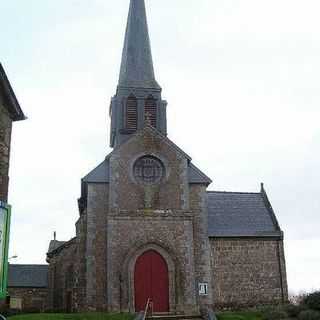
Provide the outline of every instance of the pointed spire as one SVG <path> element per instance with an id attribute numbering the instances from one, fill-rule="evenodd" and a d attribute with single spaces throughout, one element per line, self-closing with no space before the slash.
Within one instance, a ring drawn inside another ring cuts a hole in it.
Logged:
<path id="1" fill-rule="evenodd" d="M 144 0 L 130 0 L 130 6 L 127 24 L 124 47 L 123 49 L 121 67 L 119 81 L 119 86 L 145 88 L 150 88 L 159 89 L 160 87 L 155 79 L 150 42 L 146 14 L 145 4 Z"/>

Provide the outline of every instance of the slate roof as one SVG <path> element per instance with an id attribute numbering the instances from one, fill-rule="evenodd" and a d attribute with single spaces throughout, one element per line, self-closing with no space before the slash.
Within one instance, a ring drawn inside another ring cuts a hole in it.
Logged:
<path id="1" fill-rule="evenodd" d="M 23 288 L 21 287 L 30 288 L 46 288 L 48 285 L 48 265 L 27 265 L 9 264 L 8 275 L 8 287 L 14 287 Z"/>
<path id="2" fill-rule="evenodd" d="M 49 244 L 48 253 L 49 253 L 55 250 L 60 247 L 66 243 L 66 241 L 51 240 Z"/>
<path id="3" fill-rule="evenodd" d="M 260 193 L 248 193 L 226 192 L 208 192 L 208 229 L 209 237 L 282 237 L 282 233 L 266 194 L 263 189 Z"/>
<path id="4" fill-rule="evenodd" d="M 3 97 L 5 101 L 4 107 L 6 108 L 10 115 L 12 120 L 14 121 L 25 120 L 26 118 L 21 108 L 13 90 L 8 79 L 4 69 L 1 63 L 0 64 L 0 93 Z"/>
<path id="5" fill-rule="evenodd" d="M 192 184 L 204 184 L 208 185 L 212 183 L 212 180 L 201 171 L 194 165 L 190 162 L 189 164 L 188 171 L 189 183 Z"/>
<path id="6" fill-rule="evenodd" d="M 145 5 L 144 0 L 131 0 L 124 43 L 119 80 L 119 86 L 132 87 L 148 88 L 161 89 L 155 78 L 153 64 L 150 41 L 147 22 Z"/>
<path id="7" fill-rule="evenodd" d="M 83 182 L 92 183 L 109 183 L 110 178 L 109 174 L 110 170 L 109 165 L 109 160 L 108 156 L 105 160 L 94 169 L 82 179 Z"/>
<path id="8" fill-rule="evenodd" d="M 110 179 L 110 168 L 109 157 L 108 157 L 81 180 L 84 183 L 109 183 Z M 188 171 L 189 183 L 192 184 L 204 184 L 208 185 L 211 184 L 212 180 L 208 177 L 194 165 L 190 162 L 189 164 Z"/>

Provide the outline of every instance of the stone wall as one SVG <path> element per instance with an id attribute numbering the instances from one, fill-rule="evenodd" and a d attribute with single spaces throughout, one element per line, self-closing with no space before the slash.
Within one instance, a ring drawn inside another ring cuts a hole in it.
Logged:
<path id="1" fill-rule="evenodd" d="M 107 225 L 108 199 L 108 184 L 89 184 L 88 187 L 87 210 L 87 229 L 86 250 L 85 254 L 86 258 L 86 300 L 87 308 L 90 310 L 106 310 L 108 301 L 106 295 L 107 275 L 106 277 L 107 251 L 107 235 L 106 231 Z"/>
<path id="2" fill-rule="evenodd" d="M 8 176 L 9 169 L 10 149 L 11 134 L 12 126 L 12 122 L 7 111 L 3 106 L 3 102 L 0 95 L 0 200 L 6 202 L 7 202 L 9 177 Z"/>
<path id="3" fill-rule="evenodd" d="M 48 259 L 49 263 L 48 285 L 49 289 L 48 303 L 48 307 L 50 310 L 61 311 L 73 311 L 77 302 L 78 284 L 77 251 L 77 239 L 75 238 L 61 248 L 56 250 L 55 254 Z"/>
<path id="4" fill-rule="evenodd" d="M 157 209 L 164 210 L 168 209 L 173 210 L 187 210 L 189 206 L 188 201 L 189 192 L 187 160 L 184 154 L 176 150 L 173 143 L 158 134 L 151 128 L 147 127 L 140 131 L 127 142 L 122 145 L 112 153 L 110 160 L 110 207 L 109 211 L 131 211 L 144 209 L 149 207 L 155 210 Z M 138 158 L 145 155 L 152 155 L 160 159 L 164 164 L 166 168 L 164 178 L 160 184 L 149 186 L 137 183 L 134 178 L 132 173 L 133 165 Z"/>
<path id="5" fill-rule="evenodd" d="M 211 255 L 213 270 L 214 303 L 216 307 L 221 307 L 226 306 L 230 307 L 235 306 L 244 306 L 271 303 L 279 303 L 287 301 L 288 296 L 286 278 L 285 264 L 283 246 L 282 240 L 268 240 L 254 238 L 256 239 L 210 239 L 211 249 Z"/>
<path id="6" fill-rule="evenodd" d="M 8 290 L 10 298 L 11 299 L 16 299 L 20 300 L 21 298 L 21 306 L 23 311 L 37 311 L 42 312 L 46 310 L 47 310 L 47 305 L 48 289 L 46 288 L 10 288 L 9 286 Z"/>
<path id="7" fill-rule="evenodd" d="M 75 266 L 77 275 L 76 290 L 76 297 L 74 300 L 74 309 L 78 311 L 87 311 L 86 296 L 86 287 L 87 279 L 86 281 L 87 259 L 86 255 L 87 233 L 87 215 L 85 210 L 76 223 L 77 251 L 77 255 L 76 260 L 77 262 Z"/>
<path id="8" fill-rule="evenodd" d="M 198 296 L 198 302 L 201 308 L 212 307 L 213 296 L 212 279 L 212 270 L 210 256 L 210 245 L 208 235 L 208 216 L 207 207 L 208 209 L 206 185 L 194 184 L 190 186 L 190 207 L 192 210 L 194 219 L 193 220 L 194 244 L 195 265 L 196 279 L 196 284 L 203 283 L 208 283 L 209 286 L 208 291 L 208 295 L 204 296 Z"/>

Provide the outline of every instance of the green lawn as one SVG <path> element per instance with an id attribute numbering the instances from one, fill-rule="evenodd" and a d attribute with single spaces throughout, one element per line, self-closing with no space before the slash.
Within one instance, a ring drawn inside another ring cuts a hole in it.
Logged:
<path id="1" fill-rule="evenodd" d="M 217 316 L 218 320 L 261 320 L 262 318 L 261 314 L 257 312 L 224 312 L 222 313 L 218 313 Z"/>
<path id="2" fill-rule="evenodd" d="M 33 314 L 21 315 L 13 316 L 8 319 L 13 320 L 131 320 L 135 317 L 134 316 L 129 314 L 117 314 L 95 313 L 72 314 L 55 314 L 51 313 L 53 314 Z"/>

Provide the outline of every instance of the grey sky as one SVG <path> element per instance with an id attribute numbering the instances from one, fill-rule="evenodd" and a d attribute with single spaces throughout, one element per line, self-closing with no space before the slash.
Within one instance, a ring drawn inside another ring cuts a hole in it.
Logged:
<path id="1" fill-rule="evenodd" d="M 195 164 L 214 180 L 209 189 L 239 191 L 258 191 L 260 182 L 265 182 L 266 189 L 286 236 L 286 249 L 289 287 L 292 291 L 309 290 L 320 287 L 320 202 L 319 198 L 320 128 L 320 4 L 318 0 L 146 0 L 156 77 L 163 89 L 163 97 L 168 100 L 168 123 L 169 137 L 191 156 Z M 20 102 L 29 120 L 16 124 L 14 129 L 11 173 L 10 200 L 14 207 L 12 229 L 11 254 L 19 254 L 18 263 L 44 263 L 47 246 L 55 229 L 59 240 L 66 240 L 74 235 L 74 224 L 77 218 L 77 199 L 80 193 L 80 179 L 100 162 L 110 150 L 108 146 L 109 121 L 108 114 L 110 99 L 116 89 L 129 0 L 57 0 L 1 1 L 0 56 Z"/>

